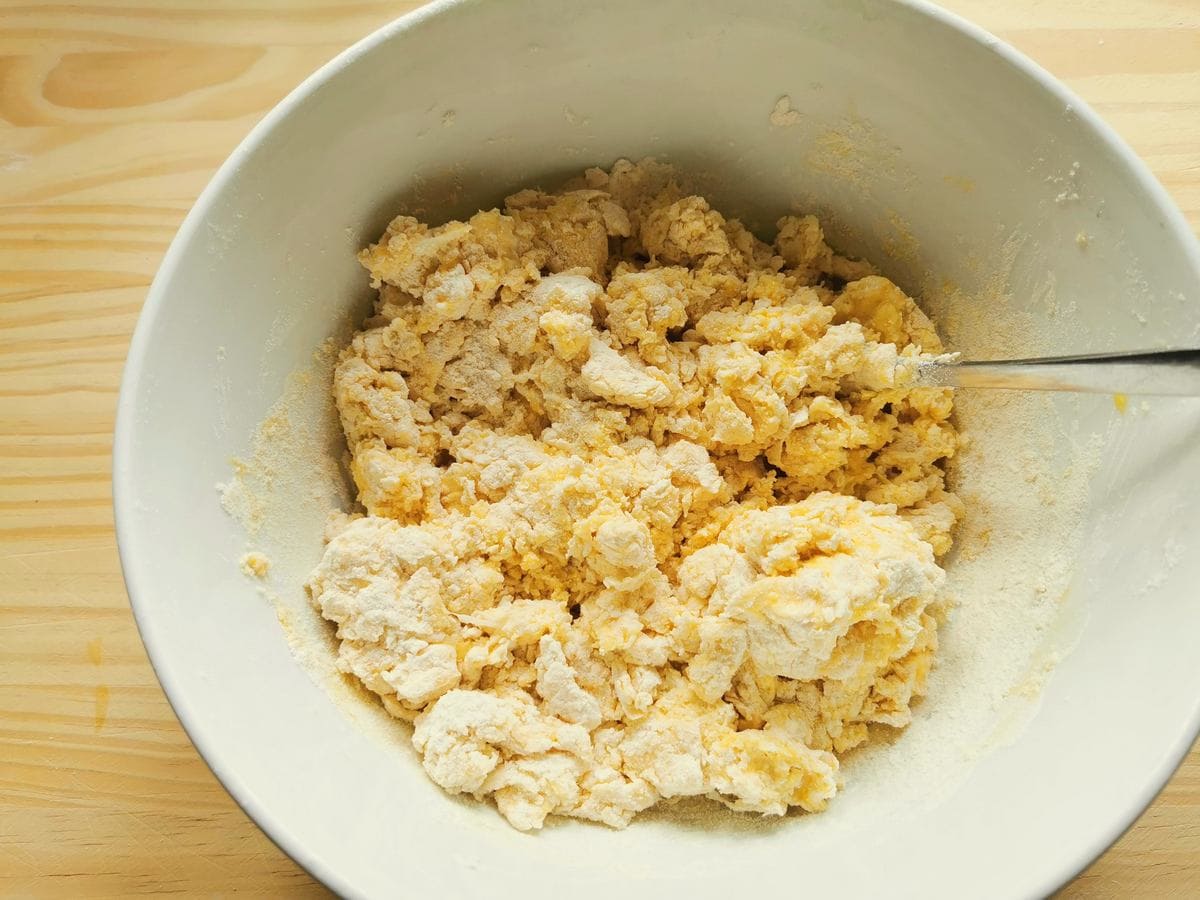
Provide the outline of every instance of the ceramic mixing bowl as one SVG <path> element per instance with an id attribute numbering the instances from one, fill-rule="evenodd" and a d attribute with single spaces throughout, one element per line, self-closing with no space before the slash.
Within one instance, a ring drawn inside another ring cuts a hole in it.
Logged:
<path id="1" fill-rule="evenodd" d="M 1085 444 L 1094 450 L 1068 570 L 1071 637 L 1033 689 L 1038 699 L 1019 727 L 989 743 L 948 723 L 945 743 L 980 739 L 967 771 L 938 791 L 938 773 L 906 767 L 904 734 L 888 748 L 890 776 L 857 790 L 853 778 L 828 814 L 771 820 L 650 815 L 623 831 L 565 822 L 531 837 L 508 828 L 488 806 L 446 797 L 422 773 L 400 724 L 379 723 L 366 701 L 339 699 L 293 648 L 279 619 L 321 553 L 322 504 L 300 497 L 277 530 L 253 536 L 222 508 L 214 484 L 229 482 L 231 457 L 247 457 L 257 427 L 323 341 L 363 315 L 371 293 L 353 254 L 402 209 L 439 221 L 498 203 L 507 192 L 626 157 L 659 156 L 694 174 L 714 203 L 767 236 L 779 215 L 802 208 L 825 216 L 834 245 L 869 258 L 939 313 L 955 347 L 972 356 L 1005 351 L 1128 349 L 1194 341 L 1200 316 L 1200 252 L 1181 215 L 1129 148 L 1082 103 L 1037 66 L 975 27 L 917 0 L 611 0 L 607 2 L 436 2 L 366 38 L 308 79 L 256 127 L 204 191 L 165 257 L 136 328 L 121 394 L 114 457 L 115 504 L 122 562 L 138 624 L 161 682 L 193 742 L 234 797 L 280 846 L 335 891 L 351 896 L 662 897 L 713 897 L 784 891 L 848 897 L 1023 897 L 1049 893 L 1095 858 L 1150 802 L 1191 744 L 1200 723 L 1200 555 L 1189 552 L 1200 521 L 1200 409 L 1193 401 L 1152 401 L 1120 418 L 1109 401 L 1048 400 L 1043 414 L 1058 420 L 1039 454 L 1052 467 Z M 264 597 L 236 566 L 249 542 L 277 560 Z M 1028 483 L 990 479 L 991 508 Z M 1000 656 L 1010 651 L 1000 632 L 970 651 Z M 879 803 L 892 788 L 928 802 Z M 970 596 L 962 609 L 986 609 L 993 597 Z M 941 702 L 936 692 L 924 701 L 933 722 Z M 1053 510 L 1053 478 L 1038 485 Z M 962 315 L 978 325 L 954 331 Z M 954 653 L 953 624 L 942 641 Z"/>

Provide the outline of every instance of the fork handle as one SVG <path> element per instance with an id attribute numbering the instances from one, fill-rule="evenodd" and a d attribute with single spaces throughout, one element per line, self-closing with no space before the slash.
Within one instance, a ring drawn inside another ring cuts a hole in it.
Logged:
<path id="1" fill-rule="evenodd" d="M 1200 396 L 1200 349 L 1177 349 L 1161 351 L 1099 354 L 995 361 L 947 361 L 943 358 L 920 362 L 917 367 L 917 384 L 955 387 L 1103 393 L 1139 395 Z"/>

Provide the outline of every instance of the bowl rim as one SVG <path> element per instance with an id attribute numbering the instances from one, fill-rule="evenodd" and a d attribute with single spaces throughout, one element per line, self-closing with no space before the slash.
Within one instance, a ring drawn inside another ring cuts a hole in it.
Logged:
<path id="1" fill-rule="evenodd" d="M 195 722 L 190 702 L 173 675 L 144 586 L 149 579 L 141 567 L 132 503 L 136 490 L 131 454 L 136 426 L 136 399 L 144 373 L 143 365 L 154 326 L 165 305 L 168 285 L 185 251 L 228 182 L 277 124 L 291 115 L 313 92 L 379 45 L 433 17 L 474 4 L 478 0 L 432 0 L 371 32 L 315 70 L 259 120 L 217 170 L 188 212 L 170 244 L 149 287 L 130 342 L 120 386 L 112 452 L 112 479 L 115 531 L 123 578 L 138 631 L 156 676 L 175 715 L 199 755 L 230 796 L 271 841 L 313 877 L 340 896 L 355 896 L 357 891 L 319 851 L 300 842 L 285 823 L 272 816 Z M 1013 70 L 1068 107 L 1097 141 L 1109 148 L 1162 215 L 1164 226 L 1178 238 L 1194 269 L 1200 272 L 1200 243 L 1177 204 L 1129 144 L 1078 95 L 1038 63 L 980 26 L 927 0 L 891 0 L 895 5 L 992 51 Z M 1057 873 L 1043 882 L 1026 886 L 1030 895 L 1048 896 L 1083 872 L 1136 822 L 1177 770 L 1200 734 L 1200 703 L 1198 699 L 1174 746 L 1169 747 L 1156 768 L 1147 772 L 1137 801 L 1103 828 L 1080 854 L 1063 862 Z"/>

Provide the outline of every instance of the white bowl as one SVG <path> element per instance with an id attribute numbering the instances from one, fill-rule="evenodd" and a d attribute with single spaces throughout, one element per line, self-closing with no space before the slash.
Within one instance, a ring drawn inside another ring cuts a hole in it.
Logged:
<path id="1" fill-rule="evenodd" d="M 166 256 L 137 327 L 122 388 L 114 454 L 115 511 L 125 576 L 142 635 L 164 688 L 196 746 L 234 797 L 284 850 L 338 892 L 354 895 L 524 896 L 725 896 L 751 889 L 859 896 L 1024 897 L 1048 893 L 1095 858 L 1145 807 L 1185 753 L 1200 726 L 1199 555 L 1186 553 L 1200 519 L 1200 409 L 1191 401 L 1160 401 L 1118 418 L 1109 401 L 1055 399 L 1044 408 L 1063 420 L 1044 453 L 1050 464 L 1093 435 L 1104 441 L 1084 510 L 1082 550 L 1069 563 L 1075 647 L 1051 674 L 1033 718 L 937 792 L 938 771 L 905 773 L 906 734 L 888 748 L 897 796 L 915 786 L 929 801 L 879 804 L 850 786 L 828 814 L 765 823 L 732 816 L 704 826 L 655 815 L 622 832 L 572 823 L 530 837 L 507 828 L 487 806 L 448 799 L 424 778 L 399 725 L 384 728 L 298 661 L 272 608 L 235 569 L 248 538 L 213 493 L 296 369 L 366 307 L 366 279 L 352 256 L 401 207 L 442 219 L 496 203 L 509 190 L 626 156 L 659 155 L 701 175 L 714 202 L 761 230 L 794 205 L 829 216 L 835 241 L 871 259 L 951 319 L 962 296 L 1013 298 L 970 314 L 990 325 L 960 331 L 959 348 L 977 356 L 1000 349 L 1075 350 L 1195 343 L 1200 253 L 1179 212 L 1127 148 L 1091 111 L 1039 68 L 983 32 L 924 3 L 877 0 L 617 0 L 607 3 L 436 2 L 370 36 L 307 80 L 252 132 L 205 190 Z M 288 511 L 286 554 L 278 536 L 254 539 L 280 560 L 271 586 L 286 610 L 319 552 L 325 492 L 300 497 Z M 964 597 L 964 617 L 992 600 Z M 1010 652 L 1002 634 L 983 654 Z M 936 725 L 937 692 L 923 705 Z M 988 336 L 1017 333 L 1006 349 Z M 943 643 L 955 654 L 953 624 Z"/>

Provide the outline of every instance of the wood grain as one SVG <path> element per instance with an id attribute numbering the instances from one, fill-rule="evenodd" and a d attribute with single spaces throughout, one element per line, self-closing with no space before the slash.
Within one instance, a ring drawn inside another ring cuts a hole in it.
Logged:
<path id="1" fill-rule="evenodd" d="M 153 676 L 136 632 L 119 574 L 110 509 L 109 460 L 115 403 L 124 355 L 146 288 L 177 225 L 213 171 L 260 116 L 320 63 L 416 3 L 297 0 L 0 2 L 0 608 L 0 896 L 115 896 L 146 892 L 324 894 L 250 822 L 218 785 L 182 733 Z M 1200 224 L 1200 5 L 1193 0 L 952 0 L 950 7 L 1020 47 L 1082 94 L 1148 162 L 1196 227 Z M 1121 841 L 1062 893 L 1069 898 L 1200 896 L 1200 752 L 1195 751 L 1161 797 Z"/>

